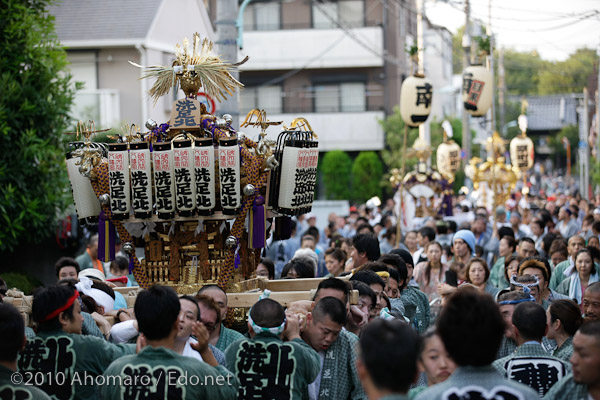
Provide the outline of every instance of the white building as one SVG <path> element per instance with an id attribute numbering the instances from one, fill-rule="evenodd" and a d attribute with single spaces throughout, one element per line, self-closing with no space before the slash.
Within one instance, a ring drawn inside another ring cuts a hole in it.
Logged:
<path id="1" fill-rule="evenodd" d="M 83 83 L 83 88 L 77 92 L 72 117 L 81 120 L 94 119 L 97 128 L 118 128 L 122 123 L 142 125 L 150 117 L 161 123 L 168 120 L 172 102 L 178 95 L 162 97 L 155 105 L 146 93 L 153 83 L 150 79 L 139 80 L 143 70 L 130 65 L 128 60 L 144 66 L 157 65 L 169 65 L 174 57 L 174 46 L 186 37 L 191 40 L 194 32 L 199 32 L 201 36 L 214 40 L 214 33 L 204 2 L 184 0 L 102 0 L 59 0 L 49 11 L 55 17 L 56 30 L 59 40 L 66 48 L 73 80 Z"/>
<path id="2" fill-rule="evenodd" d="M 246 86 L 240 94 L 240 118 L 253 107 L 265 109 L 270 120 L 281 120 L 287 125 L 296 117 L 305 117 L 319 137 L 319 147 L 322 152 L 338 149 L 353 152 L 367 150 L 382 150 L 385 144 L 384 133 L 379 122 L 392 112 L 400 97 L 400 86 L 408 68 L 404 44 L 407 34 L 416 30 L 413 1 L 401 2 L 372 0 L 307 1 L 302 0 L 252 1 L 245 10 L 242 57 L 248 55 L 251 59 L 241 67 L 240 79 Z M 215 21 L 217 1 L 211 0 L 210 13 Z M 246 133 L 253 136 L 256 132 L 247 129 Z M 278 128 L 268 131 L 276 133 Z"/>

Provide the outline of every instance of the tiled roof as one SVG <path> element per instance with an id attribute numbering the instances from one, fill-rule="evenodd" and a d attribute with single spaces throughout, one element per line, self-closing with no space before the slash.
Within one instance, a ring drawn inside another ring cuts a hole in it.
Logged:
<path id="1" fill-rule="evenodd" d="M 92 41 L 116 39 L 141 39 L 145 38 L 150 26 L 162 0 L 58 0 L 50 9 L 50 13 L 55 16 L 56 30 L 60 41 L 77 41 L 88 40 Z"/>
<path id="2" fill-rule="evenodd" d="M 528 131 L 536 131 L 559 130 L 568 125 L 572 125 L 577 124 L 577 98 L 571 94 L 561 95 L 537 96 L 527 97 L 528 107 L 527 111 L 528 123 Z"/>

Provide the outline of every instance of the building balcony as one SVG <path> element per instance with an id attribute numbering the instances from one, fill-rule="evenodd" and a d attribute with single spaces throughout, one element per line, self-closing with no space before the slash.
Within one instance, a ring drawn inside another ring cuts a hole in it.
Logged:
<path id="1" fill-rule="evenodd" d="M 282 121 L 288 127 L 293 119 L 301 117 L 306 118 L 314 132 L 318 135 L 319 151 L 325 152 L 335 150 L 353 151 L 382 150 L 384 146 L 384 132 L 379 122 L 385 118 L 385 113 L 381 111 L 365 111 L 361 112 L 315 113 L 291 114 L 269 114 L 268 118 L 272 121 Z M 279 130 L 278 126 L 267 131 L 270 139 L 276 140 Z M 253 132 L 246 129 L 247 134 L 252 137 Z"/>
<path id="2" fill-rule="evenodd" d="M 378 67 L 384 66 L 383 52 L 383 29 L 379 26 L 356 28 L 349 30 L 351 37 L 341 29 L 303 29 L 268 31 L 256 31 L 244 32 L 244 46 L 243 53 L 250 55 L 250 60 L 239 68 L 243 71 L 288 70 L 299 68 L 315 69 L 330 68 Z"/>

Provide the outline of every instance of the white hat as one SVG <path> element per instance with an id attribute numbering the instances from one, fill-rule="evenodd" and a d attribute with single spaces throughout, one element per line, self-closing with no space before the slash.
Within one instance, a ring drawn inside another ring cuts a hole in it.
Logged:
<path id="1" fill-rule="evenodd" d="M 94 268 L 88 268 L 79 272 L 78 277 L 79 278 L 84 277 L 88 277 L 88 278 L 100 280 L 100 281 L 105 282 L 106 280 L 104 273 Z"/>

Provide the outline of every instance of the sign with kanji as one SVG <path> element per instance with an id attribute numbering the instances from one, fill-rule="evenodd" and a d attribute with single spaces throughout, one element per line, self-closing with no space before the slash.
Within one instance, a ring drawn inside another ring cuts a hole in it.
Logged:
<path id="1" fill-rule="evenodd" d="M 153 147 L 155 194 L 157 210 L 159 218 L 164 219 L 171 219 L 175 210 L 174 166 L 173 159 L 173 152 L 171 148 L 171 143 L 155 143 Z"/>
<path id="2" fill-rule="evenodd" d="M 131 183 L 132 207 L 136 218 L 150 218 L 152 211 L 152 200 L 151 155 L 148 142 L 130 143 L 130 161 Z"/>
<path id="3" fill-rule="evenodd" d="M 113 143 L 109 144 L 108 161 L 108 168 L 110 195 L 110 206 L 113 216 L 116 220 L 129 218 L 130 202 L 130 186 L 129 163 L 129 156 L 126 143 Z"/>
<path id="4" fill-rule="evenodd" d="M 216 204 L 215 191 L 215 151 L 212 143 L 212 139 L 197 139 L 195 144 L 194 153 L 195 192 L 196 194 L 196 207 L 200 214 L 205 215 L 209 214 Z"/>
<path id="5" fill-rule="evenodd" d="M 219 149 L 219 167 L 221 190 L 221 205 L 225 214 L 234 214 L 241 205 L 240 172 L 240 152 L 236 138 L 232 139 L 220 140 Z"/>
<path id="6" fill-rule="evenodd" d="M 180 130 L 189 129 L 198 129 L 201 121 L 201 110 L 199 100 L 186 98 L 175 101 L 170 115 L 170 129 Z"/>
<path id="7" fill-rule="evenodd" d="M 194 152 L 191 139 L 182 141 L 174 141 L 173 145 L 175 189 L 176 201 L 176 206 L 178 211 L 181 216 L 191 216 L 195 208 L 196 192 L 194 162 Z"/>

